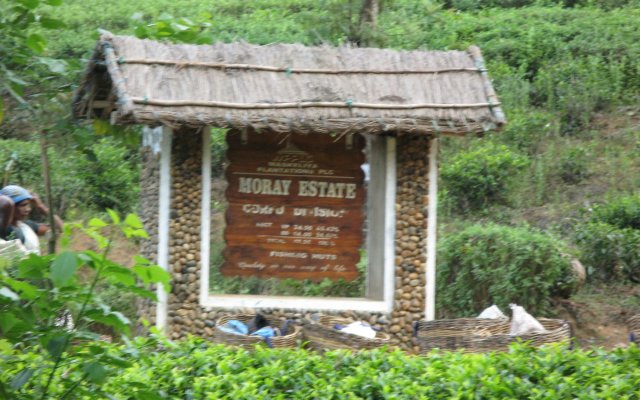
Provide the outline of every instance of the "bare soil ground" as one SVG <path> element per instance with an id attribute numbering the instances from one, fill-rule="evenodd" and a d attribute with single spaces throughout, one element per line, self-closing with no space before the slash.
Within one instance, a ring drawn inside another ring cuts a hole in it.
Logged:
<path id="1" fill-rule="evenodd" d="M 571 298 L 556 301 L 556 309 L 559 318 L 567 319 L 572 325 L 579 346 L 583 348 L 600 347 L 607 349 L 627 346 L 629 331 L 626 321 L 633 315 L 640 313 L 640 285 L 627 285 L 613 284 L 611 285 L 591 285 L 583 288 Z"/>

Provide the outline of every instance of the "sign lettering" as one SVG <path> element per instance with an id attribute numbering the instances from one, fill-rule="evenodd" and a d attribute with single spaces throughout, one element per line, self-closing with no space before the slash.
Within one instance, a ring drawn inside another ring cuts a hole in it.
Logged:
<path id="1" fill-rule="evenodd" d="M 230 132 L 227 137 L 229 165 L 226 172 L 228 183 L 224 259 L 220 272 L 226 276 L 255 276 L 319 280 L 324 278 L 354 280 L 358 275 L 356 265 L 359 260 L 359 250 L 363 240 L 364 204 L 364 174 L 360 166 L 364 163 L 364 140 L 358 135 L 348 147 L 344 137 L 338 140 L 328 135 L 291 135 L 284 139 L 275 135 L 250 133 L 243 142 L 238 132 Z"/>

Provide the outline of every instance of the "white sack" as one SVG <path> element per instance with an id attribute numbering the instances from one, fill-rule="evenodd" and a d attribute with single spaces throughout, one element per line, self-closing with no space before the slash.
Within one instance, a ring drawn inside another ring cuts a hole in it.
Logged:
<path id="1" fill-rule="evenodd" d="M 512 309 L 512 319 L 510 333 L 508 334 L 516 336 L 525 334 L 530 333 L 542 332 L 546 332 L 546 330 L 541 323 L 528 313 L 526 312 L 524 308 L 515 304 L 510 304 L 510 308 Z"/>

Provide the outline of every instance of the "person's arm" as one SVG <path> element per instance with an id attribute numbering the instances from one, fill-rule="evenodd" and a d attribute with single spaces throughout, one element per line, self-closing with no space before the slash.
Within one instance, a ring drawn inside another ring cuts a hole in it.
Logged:
<path id="1" fill-rule="evenodd" d="M 47 216 L 49 215 L 50 209 L 46 206 L 44 204 L 36 194 L 32 192 L 33 197 L 32 202 L 34 208 L 43 214 Z M 53 216 L 57 231 L 63 231 L 63 222 L 60 217 L 54 214 Z M 36 233 L 39 235 L 44 235 L 51 227 L 47 224 L 39 224 L 38 229 Z"/>

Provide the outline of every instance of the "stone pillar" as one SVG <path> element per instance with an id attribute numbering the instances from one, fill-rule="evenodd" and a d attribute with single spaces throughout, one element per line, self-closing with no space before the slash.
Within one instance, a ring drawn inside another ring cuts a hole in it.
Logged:
<path id="1" fill-rule="evenodd" d="M 169 263 L 172 276 L 172 289 L 168 301 L 168 310 L 167 333 L 171 339 L 183 339 L 188 333 L 209 338 L 212 334 L 212 321 L 208 320 L 207 314 L 199 304 L 198 297 L 200 286 L 200 252 L 201 202 L 202 135 L 199 129 L 182 128 L 175 131 L 172 147 L 171 174 L 171 206 L 169 228 Z"/>
<path id="2" fill-rule="evenodd" d="M 140 246 L 140 251 L 141 255 L 148 259 L 153 263 L 157 263 L 158 237 L 159 184 L 160 180 L 160 156 L 159 147 L 154 145 L 150 140 L 144 140 L 141 149 L 140 190 L 140 204 L 138 214 L 149 237 L 141 241 Z M 156 303 L 148 299 L 139 298 L 137 302 L 138 325 L 137 329 L 138 333 L 142 333 L 141 325 L 140 323 L 142 319 L 147 320 L 154 327 L 156 320 Z M 154 133 L 145 128 L 144 136 L 154 136 Z"/>
<path id="3" fill-rule="evenodd" d="M 428 152 L 429 138 L 424 136 L 399 136 L 397 143 L 397 182 L 396 203 L 395 282 L 394 309 L 389 330 L 398 340 L 404 349 L 419 351 L 412 336 L 414 322 L 424 318 L 426 273 L 426 257 L 425 253 L 428 197 Z"/>

